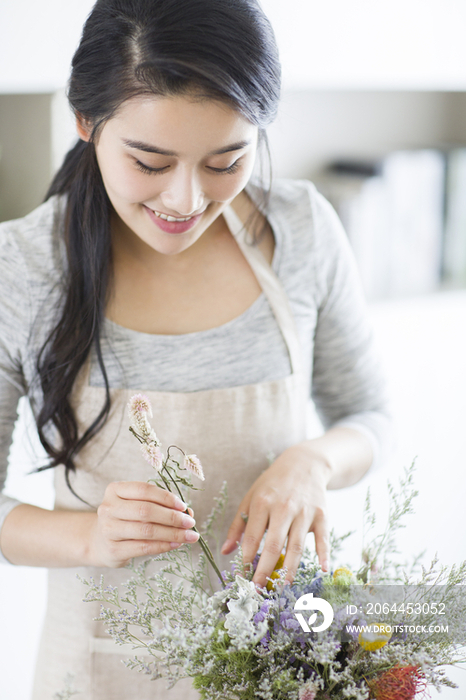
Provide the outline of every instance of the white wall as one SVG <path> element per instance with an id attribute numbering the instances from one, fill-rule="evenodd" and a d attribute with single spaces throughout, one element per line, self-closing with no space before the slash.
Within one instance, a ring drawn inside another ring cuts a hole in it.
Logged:
<path id="1" fill-rule="evenodd" d="M 72 55 L 78 44 L 82 26 L 93 4 L 92 0 L 82 0 L 75 2 L 59 0 L 43 0 L 39 2 L 32 0 L 14 0 L 14 2 L 3 0 L 0 9 L 0 93 L 34 93 L 41 92 L 50 93 L 64 86 L 68 78 Z"/>
<path id="2" fill-rule="evenodd" d="M 283 63 L 285 87 L 292 89 L 415 89 L 466 90 L 466 45 L 464 38 L 466 7 L 463 0 L 343 0 L 286 0 L 262 0 L 263 8 L 270 18 L 275 29 Z M 65 86 L 72 54 L 78 42 L 82 25 L 93 4 L 90 0 L 75 3 L 58 0 L 15 0 L 15 2 L 3 2 L 0 9 L 0 92 L 51 92 Z"/>
<path id="3" fill-rule="evenodd" d="M 288 88 L 299 89 L 441 89 L 464 90 L 466 86 L 466 46 L 464 39 L 466 8 L 464 0 L 390 0 L 327 0 L 323 2 L 315 0 L 262 0 L 262 5 L 269 16 L 275 29 L 283 61 L 285 83 Z"/>

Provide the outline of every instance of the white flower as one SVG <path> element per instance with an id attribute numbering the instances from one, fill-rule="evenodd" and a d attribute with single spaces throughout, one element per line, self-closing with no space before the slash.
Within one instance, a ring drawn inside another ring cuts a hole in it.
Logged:
<path id="1" fill-rule="evenodd" d="M 206 605 L 217 614 L 231 595 L 231 591 L 228 587 L 215 592 L 214 594 L 207 599 Z"/>
<path id="2" fill-rule="evenodd" d="M 163 455 L 158 445 L 154 442 L 152 443 L 143 443 L 141 446 L 141 451 L 144 458 L 150 465 L 158 471 L 162 468 L 163 464 Z"/>
<path id="3" fill-rule="evenodd" d="M 185 455 L 183 465 L 184 468 L 191 472 L 201 480 L 205 480 L 203 469 L 201 463 L 199 459 L 194 453 L 190 455 Z"/>
<path id="4" fill-rule="evenodd" d="M 236 574 L 237 591 L 240 597 L 255 597 L 256 601 L 262 601 L 261 597 L 257 591 L 255 583 L 253 581 L 249 581 L 238 574 Z"/>
<path id="5" fill-rule="evenodd" d="M 154 429 L 149 425 L 149 429 L 150 427 L 148 439 L 153 442 L 158 446 L 160 446 L 161 443 L 160 442 L 158 439 Z"/>
<path id="6" fill-rule="evenodd" d="M 228 601 L 227 606 L 230 611 L 226 616 L 225 626 L 228 630 L 229 623 L 231 624 L 234 620 L 239 622 L 243 621 L 249 621 L 258 609 L 258 604 L 255 600 L 244 598 L 245 599 L 232 600 Z"/>
<path id="7" fill-rule="evenodd" d="M 240 626 L 248 623 L 259 608 L 259 602 L 262 600 L 256 590 L 255 584 L 251 581 L 248 581 L 236 574 L 238 599 L 232 599 L 226 603 L 230 612 L 226 614 L 225 627 L 228 630 L 234 631 Z"/>

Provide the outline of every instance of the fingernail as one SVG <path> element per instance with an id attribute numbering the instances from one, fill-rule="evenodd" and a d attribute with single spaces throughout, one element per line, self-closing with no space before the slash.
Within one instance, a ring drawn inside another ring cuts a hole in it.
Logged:
<path id="1" fill-rule="evenodd" d="M 329 564 L 328 560 L 324 560 L 321 566 L 322 570 L 326 572 L 330 571 L 329 570 Z"/>
<path id="2" fill-rule="evenodd" d="M 177 548 L 181 546 L 181 543 L 179 543 L 171 542 L 170 544 L 171 548 Z"/>
<path id="3" fill-rule="evenodd" d="M 186 514 L 182 518 L 182 526 L 192 528 L 195 524 L 196 521 L 190 516 Z"/>
<path id="4" fill-rule="evenodd" d="M 187 504 L 182 501 L 179 497 L 175 497 L 175 508 L 182 510 L 187 510 L 188 506 Z"/>
<path id="5" fill-rule="evenodd" d="M 185 540 L 188 542 L 195 542 L 198 540 L 199 536 L 200 535 L 196 532 L 191 530 L 189 530 L 185 532 Z"/>
<path id="6" fill-rule="evenodd" d="M 231 540 L 227 539 L 223 545 L 222 544 L 221 552 L 222 554 L 231 546 L 232 542 Z"/>

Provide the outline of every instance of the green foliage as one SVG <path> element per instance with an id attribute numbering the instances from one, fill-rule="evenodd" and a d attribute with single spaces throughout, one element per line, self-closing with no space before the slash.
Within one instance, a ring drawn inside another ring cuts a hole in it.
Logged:
<path id="1" fill-rule="evenodd" d="M 414 514 L 413 501 L 418 495 L 418 491 L 413 487 L 415 467 L 415 460 L 410 467 L 404 469 L 404 474 L 399 480 L 399 487 L 397 491 L 390 482 L 386 482 L 389 496 L 389 512 L 386 525 L 381 533 L 375 534 L 377 518 L 372 508 L 370 490 L 367 491 L 363 516 L 363 533 L 362 562 L 357 577 L 364 582 L 371 580 L 373 572 L 378 571 L 378 581 L 381 582 L 385 580 L 393 582 L 402 580 L 403 565 L 395 560 L 399 553 L 396 542 L 399 531 L 407 526 L 404 521 L 405 515 Z"/>

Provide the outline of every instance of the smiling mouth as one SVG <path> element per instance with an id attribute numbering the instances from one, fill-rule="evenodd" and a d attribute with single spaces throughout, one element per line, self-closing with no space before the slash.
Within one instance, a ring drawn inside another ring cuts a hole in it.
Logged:
<path id="1" fill-rule="evenodd" d="M 199 217 L 203 212 L 199 214 L 186 217 L 178 218 L 168 215 L 157 212 L 157 211 L 152 210 L 156 217 L 157 217 L 166 221 L 171 222 L 184 222 L 189 221 L 194 218 Z"/>

